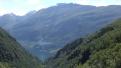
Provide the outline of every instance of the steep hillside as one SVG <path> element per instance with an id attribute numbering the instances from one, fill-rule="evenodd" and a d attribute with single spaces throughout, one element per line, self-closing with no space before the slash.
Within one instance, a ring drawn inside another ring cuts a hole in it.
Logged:
<path id="1" fill-rule="evenodd" d="M 121 19 L 120 19 L 116 21 L 112 24 L 102 29 L 96 33 L 89 36 L 90 37 L 83 38 L 83 40 L 81 39 L 77 40 L 71 44 L 70 44 L 66 46 L 62 49 L 59 51 L 58 52 L 55 57 L 50 60 L 49 60 L 48 64 L 49 63 L 47 68 L 120 68 L 121 66 Z"/>
<path id="2" fill-rule="evenodd" d="M 0 68 L 40 68 L 43 66 L 41 65 L 39 60 L 36 60 L 38 59 L 34 57 L 27 53 L 19 44 L 19 42 L 18 44 L 14 38 L 13 38 L 2 29 L 0 27 Z"/>
<path id="3" fill-rule="evenodd" d="M 86 5 L 70 4 L 64 4 L 63 3 L 44 9 L 43 9 L 39 11 L 35 11 L 31 12 L 24 16 L 16 16 L 12 14 L 5 15 L 1 17 L 0 18 L 0 22 L 4 22 L 5 23 L 0 23 L 1 26 L 11 33 L 11 35 L 15 37 L 23 46 L 33 54 L 37 56 L 41 59 L 45 59 L 51 56 L 52 56 L 60 49 L 65 45 L 80 37 L 84 36 L 88 34 L 96 31 L 110 23 L 111 21 L 121 17 L 121 6 L 117 5 L 106 6 L 100 7 Z"/>

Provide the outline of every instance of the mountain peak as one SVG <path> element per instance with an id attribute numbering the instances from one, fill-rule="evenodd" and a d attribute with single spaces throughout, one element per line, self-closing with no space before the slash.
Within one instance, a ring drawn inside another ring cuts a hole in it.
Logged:
<path id="1" fill-rule="evenodd" d="M 60 6 L 71 5 L 76 5 L 81 6 L 79 4 L 73 3 L 59 3 L 56 5 Z"/>

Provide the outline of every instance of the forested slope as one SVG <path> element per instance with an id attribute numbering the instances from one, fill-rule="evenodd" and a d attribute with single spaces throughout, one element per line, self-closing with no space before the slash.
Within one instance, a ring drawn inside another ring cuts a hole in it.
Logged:
<path id="1" fill-rule="evenodd" d="M 118 20 L 114 22 L 110 25 L 108 25 L 108 26 L 93 34 L 85 38 L 77 40 L 70 44 L 69 44 L 59 51 L 58 52 L 55 57 L 51 59 L 48 61 L 48 65 L 47 68 L 120 68 L 121 66 L 121 19 L 118 19 Z"/>
<path id="2" fill-rule="evenodd" d="M 0 68 L 42 68 L 42 64 L 41 66 L 40 61 L 36 60 L 38 59 L 34 57 L 27 53 L 19 44 L 19 42 L 18 44 L 14 38 L 13 38 L 2 29 L 0 27 Z"/>

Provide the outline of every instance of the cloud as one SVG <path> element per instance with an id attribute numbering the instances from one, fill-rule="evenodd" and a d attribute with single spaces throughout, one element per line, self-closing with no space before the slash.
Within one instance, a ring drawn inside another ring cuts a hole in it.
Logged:
<path id="1" fill-rule="evenodd" d="M 6 13 L 9 13 L 7 12 L 6 11 L 6 10 L 2 8 L 0 8 L 0 15 L 2 15 Z"/>
<path id="2" fill-rule="evenodd" d="M 27 0 L 26 2 L 26 6 L 30 8 L 34 10 L 40 10 L 41 8 L 45 8 L 45 6 L 42 2 L 44 1 L 42 0 Z M 29 7 L 29 6 L 30 6 L 31 7 Z"/>
<path id="3" fill-rule="evenodd" d="M 0 0 L 0 11 L 1 9 L 0 14 L 1 15 L 8 13 L 13 13 L 17 15 L 23 15 L 30 11 L 34 10 L 38 10 L 45 7 L 44 6 L 42 3 L 42 0 Z M 3 9 L 4 9 L 4 10 L 3 11 Z"/>
<path id="4" fill-rule="evenodd" d="M 21 10 L 22 9 L 11 9 L 7 10 L 9 9 L 0 8 L 0 15 L 8 14 L 13 13 L 17 15 L 21 15 L 19 16 L 24 15 L 26 14 L 26 12 Z"/>
<path id="5" fill-rule="evenodd" d="M 41 2 L 41 0 L 27 0 L 28 5 L 39 5 Z"/>

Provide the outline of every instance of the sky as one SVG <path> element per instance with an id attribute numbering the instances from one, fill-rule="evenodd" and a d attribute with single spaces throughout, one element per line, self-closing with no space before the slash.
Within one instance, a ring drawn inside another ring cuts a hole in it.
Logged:
<path id="1" fill-rule="evenodd" d="M 61 3 L 77 3 L 81 5 L 89 5 L 100 6 L 115 5 L 121 5 L 121 0 L 0 0 L 0 15 L 8 14 L 9 13 L 13 13 L 17 15 L 24 15 L 29 12 L 35 10 L 37 11 L 41 9 L 56 5 L 56 4 Z"/>

